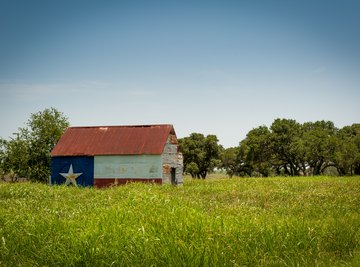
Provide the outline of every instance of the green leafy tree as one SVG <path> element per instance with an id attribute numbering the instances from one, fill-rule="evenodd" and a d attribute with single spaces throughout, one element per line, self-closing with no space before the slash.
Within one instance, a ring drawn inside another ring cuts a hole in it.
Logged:
<path id="1" fill-rule="evenodd" d="M 6 164 L 7 148 L 7 141 L 5 139 L 1 138 L 0 139 L 0 176 L 1 180 L 5 180 L 5 176 L 7 172 L 6 169 L 5 162 Z"/>
<path id="2" fill-rule="evenodd" d="M 306 168 L 304 157 L 304 152 L 300 143 L 302 135 L 302 127 L 299 123 L 294 120 L 288 119 L 275 119 L 270 128 L 271 132 L 271 149 L 272 149 L 276 164 L 275 168 L 276 168 L 279 173 L 282 169 L 285 175 L 291 175 L 289 176 L 299 175 L 301 171 L 305 172 Z"/>
<path id="3" fill-rule="evenodd" d="M 318 175 L 323 174 L 324 170 L 328 167 L 334 165 L 333 160 L 335 149 L 335 144 L 334 139 L 337 132 L 337 129 L 331 121 L 317 121 L 315 122 L 307 122 L 303 124 L 303 133 L 302 137 L 300 141 L 305 155 L 305 160 L 309 168 L 310 174 L 314 175 Z"/>
<path id="4" fill-rule="evenodd" d="M 246 139 L 244 139 L 244 140 L 240 142 L 237 153 L 236 158 L 236 175 L 241 176 L 247 176 L 251 177 L 253 175 L 254 169 L 249 158 L 248 148 L 246 144 Z"/>
<path id="5" fill-rule="evenodd" d="M 3 180 L 4 180 L 5 174 L 4 166 L 3 165 L 5 161 L 6 149 L 6 140 L 0 137 L 0 179 Z"/>
<path id="6" fill-rule="evenodd" d="M 0 161 L 2 172 L 5 173 L 15 180 L 19 177 L 25 177 L 31 180 L 36 181 L 46 182 L 50 174 L 50 153 L 62 134 L 69 125 L 68 118 L 54 108 L 49 108 L 31 115 L 27 123 L 27 127 L 20 128 L 18 133 L 15 134 L 15 138 L 12 138 L 8 141 L 2 139 L 0 143 L 1 147 L 0 156 Z"/>
<path id="7" fill-rule="evenodd" d="M 226 173 L 231 177 L 237 173 L 238 168 L 237 157 L 239 153 L 239 147 L 229 147 L 231 148 L 224 149 L 221 153 L 221 168 L 225 169 Z"/>
<path id="8" fill-rule="evenodd" d="M 5 174 L 9 177 L 12 182 L 16 181 L 21 177 L 26 177 L 28 172 L 29 150 L 30 149 L 28 141 L 21 133 L 17 133 L 13 139 L 12 137 L 9 141 L 2 139 L 0 141 L 1 150 L 0 155 L 0 166 L 1 171 L 2 179 L 4 179 Z"/>
<path id="9" fill-rule="evenodd" d="M 179 139 L 180 149 L 183 155 L 184 159 L 184 171 L 189 174 L 194 178 L 201 178 L 205 179 L 208 173 L 214 170 L 214 168 L 220 165 L 220 153 L 222 148 L 218 143 L 218 138 L 214 135 L 207 135 L 206 138 L 203 134 L 197 133 L 193 133 L 188 137 Z"/>
<path id="10" fill-rule="evenodd" d="M 49 108 L 31 115 L 27 123 L 28 129 L 24 129 L 21 131 L 28 131 L 30 148 L 29 159 L 29 179 L 39 181 L 46 182 L 50 174 L 50 153 L 65 130 L 69 125 L 68 118 L 54 108 Z"/>
<path id="11" fill-rule="evenodd" d="M 193 178 L 198 177 L 199 171 L 199 169 L 198 164 L 197 164 L 194 162 L 189 162 L 191 163 L 187 164 L 186 169 L 185 167 L 186 173 L 190 174 Z"/>
<path id="12" fill-rule="evenodd" d="M 249 171 L 251 170 L 251 175 L 261 176 L 268 177 L 271 173 L 272 164 L 271 160 L 273 156 L 271 148 L 271 134 L 269 130 L 266 126 L 260 126 L 249 131 L 246 137 L 241 144 L 244 151 L 245 156 L 245 160 Z"/>
<path id="13" fill-rule="evenodd" d="M 353 124 L 352 127 L 354 130 L 354 134 L 353 141 L 355 145 L 356 153 L 354 163 L 354 174 L 356 175 L 360 175 L 360 124 Z"/>
<path id="14" fill-rule="evenodd" d="M 354 124 L 351 126 L 346 126 L 340 129 L 336 137 L 336 146 L 334 156 L 334 161 L 337 169 L 340 175 L 354 175 L 352 174 L 360 175 L 360 124 Z"/>

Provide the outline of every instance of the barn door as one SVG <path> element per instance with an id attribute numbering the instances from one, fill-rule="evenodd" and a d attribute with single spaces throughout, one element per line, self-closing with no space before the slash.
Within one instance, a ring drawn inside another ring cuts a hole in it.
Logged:
<path id="1" fill-rule="evenodd" d="M 171 168 L 171 184 L 176 184 L 176 168 Z"/>

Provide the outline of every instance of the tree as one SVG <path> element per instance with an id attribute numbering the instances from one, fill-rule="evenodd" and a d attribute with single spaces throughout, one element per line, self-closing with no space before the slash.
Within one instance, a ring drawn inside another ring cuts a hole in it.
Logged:
<path id="1" fill-rule="evenodd" d="M 239 147 L 229 147 L 231 148 L 224 149 L 221 154 L 221 168 L 225 169 L 226 173 L 231 177 L 237 173 L 238 166 L 237 165 L 237 156 L 239 152 Z"/>
<path id="2" fill-rule="evenodd" d="M 12 182 L 16 181 L 21 177 L 25 177 L 28 171 L 29 151 L 29 144 L 27 140 L 23 138 L 23 136 L 18 132 L 15 137 L 10 139 L 10 141 L 2 140 L 1 145 L 3 148 L 1 154 L 1 168 L 3 175 L 7 174 Z"/>
<path id="3" fill-rule="evenodd" d="M 336 144 L 334 158 L 335 165 L 340 175 L 360 175 L 360 124 L 354 124 L 351 126 L 346 126 L 339 130 L 335 140 Z"/>
<path id="4" fill-rule="evenodd" d="M 245 140 L 242 140 L 237 148 L 236 155 L 235 163 L 237 164 L 234 167 L 234 174 L 240 176 L 249 176 L 249 177 L 253 176 L 254 172 L 254 167 L 251 163 L 251 160 L 249 160 L 249 151 Z"/>
<path id="5" fill-rule="evenodd" d="M 220 155 L 221 147 L 218 143 L 217 135 L 207 135 L 206 138 L 203 134 L 197 133 L 193 133 L 188 137 L 179 139 L 180 149 L 183 155 L 184 159 L 184 171 L 189 174 L 194 178 L 201 178 L 205 179 L 208 173 L 212 171 L 215 167 L 219 166 L 220 162 Z"/>
<path id="6" fill-rule="evenodd" d="M 245 155 L 245 160 L 247 167 L 248 171 L 250 171 L 250 175 L 251 177 L 255 171 L 255 175 L 260 175 L 266 177 L 270 176 L 272 165 L 271 160 L 273 156 L 271 149 L 271 134 L 269 130 L 266 126 L 260 126 L 249 131 L 245 139 L 241 142 L 241 146 Z M 240 157 L 237 158 L 240 159 Z"/>
<path id="7" fill-rule="evenodd" d="M 5 179 L 5 175 L 7 171 L 4 169 L 6 169 L 5 164 L 6 160 L 5 160 L 7 152 L 7 141 L 1 138 L 0 139 L 0 176 L 1 180 L 3 180 Z"/>
<path id="8" fill-rule="evenodd" d="M 337 129 L 331 121 L 316 121 L 315 123 L 311 122 L 307 122 L 303 124 L 303 134 L 301 139 L 302 149 L 305 153 L 305 159 L 310 169 L 310 174 L 314 175 L 318 175 L 323 174 L 324 170 L 328 167 L 333 165 L 333 158 L 335 147 L 334 138 L 337 132 Z"/>
<path id="9" fill-rule="evenodd" d="M 68 118 L 54 108 L 49 108 L 31 115 L 27 123 L 28 127 L 20 128 L 18 133 L 15 134 L 15 138 L 11 138 L 10 141 L 1 140 L 1 159 L 0 157 L 1 168 L 4 172 L 13 176 L 13 180 L 20 176 L 28 178 L 31 180 L 36 181 L 46 182 L 50 174 L 50 153 L 62 134 L 69 125 Z"/>
<path id="10" fill-rule="evenodd" d="M 29 162 L 29 179 L 33 180 L 46 182 L 50 174 L 50 153 L 65 130 L 69 125 L 68 118 L 66 117 L 60 112 L 54 108 L 52 108 L 32 114 L 27 124 L 29 128 L 29 141 L 30 145 Z"/>
<path id="11" fill-rule="evenodd" d="M 278 172 L 282 169 L 286 175 L 294 176 L 295 175 L 299 175 L 300 171 L 305 172 L 306 170 L 306 166 L 304 158 L 304 152 L 301 148 L 300 142 L 302 134 L 302 128 L 300 124 L 294 120 L 288 119 L 275 119 L 270 128 L 271 132 L 271 148 L 274 154 L 277 166 L 275 166 Z"/>

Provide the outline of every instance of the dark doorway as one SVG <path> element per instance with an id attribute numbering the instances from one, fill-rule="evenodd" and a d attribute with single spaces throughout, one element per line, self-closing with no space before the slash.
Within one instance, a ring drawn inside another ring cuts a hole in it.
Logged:
<path id="1" fill-rule="evenodd" d="M 176 168 L 171 168 L 171 184 L 176 184 Z"/>

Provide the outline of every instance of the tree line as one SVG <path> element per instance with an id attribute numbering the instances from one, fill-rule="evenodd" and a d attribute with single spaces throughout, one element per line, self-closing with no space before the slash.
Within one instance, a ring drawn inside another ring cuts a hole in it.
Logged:
<path id="1" fill-rule="evenodd" d="M 291 119 L 275 119 L 270 127 L 260 126 L 248 132 L 245 139 L 241 141 L 237 147 L 223 148 L 216 135 L 204 135 L 200 133 L 193 133 L 186 137 L 179 139 L 179 150 L 183 153 L 184 165 L 184 172 L 195 178 L 205 179 L 207 175 L 215 170 L 223 170 L 230 176 L 260 176 L 265 177 L 279 175 L 295 176 L 302 175 L 319 175 L 326 174 L 330 168 L 338 175 L 360 175 L 360 124 L 355 124 L 338 129 L 331 121 L 322 121 L 299 123 Z M 50 175 L 50 153 L 70 123 L 65 115 L 54 108 L 48 108 L 44 110 L 31 115 L 25 127 L 21 128 L 8 141 L 0 137 L 0 179 L 6 176 L 15 182 L 21 176 L 33 181 L 47 182 Z"/>
<path id="2" fill-rule="evenodd" d="M 279 175 L 293 176 L 322 175 L 331 172 L 340 175 L 360 175 L 360 124 L 355 124 L 338 129 L 332 121 L 322 121 L 299 123 L 295 120 L 289 119 L 275 119 L 270 127 L 260 126 L 248 132 L 245 139 L 241 141 L 237 147 L 223 148 L 215 135 L 205 136 L 199 133 L 192 133 L 187 137 L 179 139 L 180 149 L 184 158 L 184 170 L 194 178 L 205 178 L 207 174 L 215 169 L 225 170 L 229 176 L 258 176 L 265 177 Z"/>

